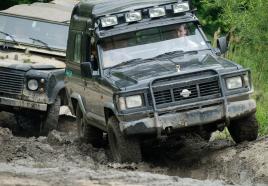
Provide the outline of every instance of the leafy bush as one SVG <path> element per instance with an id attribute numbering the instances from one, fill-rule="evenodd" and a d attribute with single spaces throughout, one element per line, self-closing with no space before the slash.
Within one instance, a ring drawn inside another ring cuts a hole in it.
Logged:
<path id="1" fill-rule="evenodd" d="M 267 22 L 268 18 L 268 0 L 224 0 L 226 1 L 218 0 L 210 1 L 204 0 L 202 2 L 204 7 L 215 7 L 222 11 L 219 11 L 217 24 L 210 24 L 216 32 L 218 26 L 224 31 L 228 33 L 230 40 L 230 49 L 227 57 L 252 70 L 255 89 L 254 97 L 257 99 L 257 117 L 261 127 L 260 134 L 268 134 L 268 26 Z M 206 17 L 202 18 L 206 20 Z M 204 14 L 200 16 L 206 15 Z"/>

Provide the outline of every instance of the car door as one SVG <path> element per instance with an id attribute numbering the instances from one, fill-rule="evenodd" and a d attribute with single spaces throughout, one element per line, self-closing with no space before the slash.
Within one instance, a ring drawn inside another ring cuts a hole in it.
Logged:
<path id="1" fill-rule="evenodd" d="M 69 37 L 68 45 L 71 45 L 72 50 L 68 54 L 68 50 L 66 55 L 72 55 L 67 57 L 68 60 L 66 66 L 66 73 L 65 71 L 66 79 L 66 83 L 68 91 L 71 97 L 73 97 L 78 100 L 81 99 L 84 105 L 86 101 L 85 96 L 85 79 L 82 77 L 81 72 L 80 66 L 82 59 L 82 55 L 81 50 L 82 50 L 81 46 L 82 40 L 82 32 L 71 31 L 69 32 L 73 32 Z"/>

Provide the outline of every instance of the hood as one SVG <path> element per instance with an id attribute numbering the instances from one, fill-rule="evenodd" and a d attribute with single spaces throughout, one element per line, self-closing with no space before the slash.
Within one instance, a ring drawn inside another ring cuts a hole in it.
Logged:
<path id="1" fill-rule="evenodd" d="M 64 60 L 60 60 L 53 57 L 51 57 L 39 54 L 33 53 L 29 53 L 29 54 L 21 52 L 15 51 L 6 51 L 0 50 L 0 67 L 9 68 L 20 70 L 27 71 L 31 69 L 60 69 L 65 68 L 65 65 Z"/>
<path id="2" fill-rule="evenodd" d="M 113 69 L 109 73 L 109 79 L 113 81 L 114 84 L 120 88 L 126 88 L 126 87 L 144 84 L 144 86 L 148 86 L 148 82 L 157 77 L 180 74 L 195 71 L 211 69 L 215 70 L 219 72 L 226 71 L 236 70 L 241 67 L 223 58 L 206 53 L 207 54 L 202 54 L 195 55 L 189 54 L 191 55 L 184 55 L 170 59 L 161 59 L 163 60 L 158 59 L 146 61 L 144 63 L 140 63 L 136 65 L 134 64 Z"/>

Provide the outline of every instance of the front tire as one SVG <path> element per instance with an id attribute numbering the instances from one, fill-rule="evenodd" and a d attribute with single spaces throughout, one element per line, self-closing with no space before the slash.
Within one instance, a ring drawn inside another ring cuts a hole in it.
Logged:
<path id="1" fill-rule="evenodd" d="M 98 148 L 102 146 L 103 142 L 103 131 L 95 127 L 91 126 L 90 125 L 85 123 L 83 119 L 83 115 L 79 107 L 77 106 L 76 112 L 77 122 L 77 129 L 79 138 L 83 140 L 85 143 L 89 143 L 93 145 L 93 147 L 97 147 Z"/>
<path id="2" fill-rule="evenodd" d="M 41 127 L 41 134 L 46 136 L 53 130 L 57 130 L 59 127 L 59 118 L 61 103 L 61 98 L 58 96 L 53 104 L 49 106 L 46 114 Z"/>
<path id="3" fill-rule="evenodd" d="M 142 157 L 140 144 L 138 140 L 134 138 L 128 138 L 123 135 L 119 128 L 119 123 L 115 116 L 108 118 L 108 138 L 113 160 L 120 163 L 131 163 L 133 162 L 138 163 L 142 161 Z"/>
<path id="4" fill-rule="evenodd" d="M 240 143 L 246 141 L 252 141 L 256 140 L 258 136 L 258 132 L 259 126 L 257 121 L 255 115 L 252 115 L 231 121 L 230 126 L 228 126 L 228 128 L 229 132 L 233 139 L 236 143 Z"/>
<path id="5" fill-rule="evenodd" d="M 13 133 L 16 135 L 28 137 L 32 137 L 33 136 L 38 137 L 40 134 L 40 125 L 41 121 L 40 117 L 38 117 L 37 113 L 23 112 L 24 113 L 19 113 L 15 114 L 16 124 L 13 128 Z"/>

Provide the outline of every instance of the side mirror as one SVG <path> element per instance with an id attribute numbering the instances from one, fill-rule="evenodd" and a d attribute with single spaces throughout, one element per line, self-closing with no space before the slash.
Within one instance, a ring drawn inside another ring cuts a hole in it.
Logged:
<path id="1" fill-rule="evenodd" d="M 84 62 L 80 64 L 81 74 L 82 77 L 92 78 L 93 76 L 93 70 L 91 62 Z"/>
<path id="2" fill-rule="evenodd" d="M 217 46 L 221 53 L 221 54 L 225 54 L 228 50 L 228 45 L 227 38 L 225 37 L 221 37 L 217 39 Z"/>

